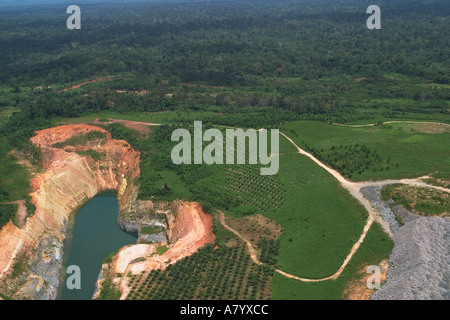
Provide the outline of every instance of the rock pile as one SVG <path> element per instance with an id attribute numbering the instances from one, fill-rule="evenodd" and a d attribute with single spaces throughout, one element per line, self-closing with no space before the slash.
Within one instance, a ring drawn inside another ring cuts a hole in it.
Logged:
<path id="1" fill-rule="evenodd" d="M 395 233 L 398 229 L 400 227 L 395 217 L 395 215 L 392 211 L 388 203 L 382 200 L 381 195 L 381 186 L 376 186 L 374 187 L 365 187 L 361 189 L 361 192 L 364 196 L 370 202 L 372 206 L 376 208 L 386 222 L 388 222 L 391 232 Z"/>
<path id="2" fill-rule="evenodd" d="M 450 245 L 450 222 L 449 218 L 419 216 L 411 213 L 400 206 L 396 206 L 391 209 L 387 203 L 381 200 L 380 187 L 371 187 L 362 189 L 363 194 L 388 222 L 394 235 L 394 247 L 389 259 L 389 267 L 386 283 L 372 295 L 371 299 L 376 300 L 450 300 L 450 255 L 449 251 Z M 405 224 L 400 227 L 394 216 L 399 216 Z"/>

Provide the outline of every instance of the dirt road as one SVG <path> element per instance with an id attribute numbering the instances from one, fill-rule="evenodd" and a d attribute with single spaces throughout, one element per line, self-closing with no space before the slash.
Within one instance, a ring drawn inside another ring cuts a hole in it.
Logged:
<path id="1" fill-rule="evenodd" d="M 103 78 L 99 79 L 96 79 L 80 83 L 75 85 L 68 88 L 63 89 L 57 92 L 59 93 L 64 92 L 78 88 L 82 86 L 83 85 L 91 83 L 99 82 L 103 81 L 112 80 L 112 78 Z"/>
<path id="2" fill-rule="evenodd" d="M 433 189 L 445 192 L 450 193 L 450 189 L 448 188 L 428 184 L 422 181 L 422 180 L 430 178 L 429 176 L 424 176 L 414 179 L 400 179 L 398 180 L 392 179 L 380 181 L 370 181 L 360 182 L 354 183 L 361 186 L 362 187 L 360 188 L 365 187 L 384 186 L 394 184 L 405 184 L 413 186 L 430 188 Z"/>
<path id="3" fill-rule="evenodd" d="M 387 121 L 382 123 L 383 124 L 398 123 L 413 124 L 433 124 L 437 125 L 448 126 L 450 127 L 450 124 L 445 123 L 420 121 Z M 378 125 L 379 124 L 370 124 L 352 125 L 336 123 L 332 123 L 332 124 L 337 126 L 352 127 L 356 127 L 354 128 L 361 127 L 370 127 Z"/>
<path id="4" fill-rule="evenodd" d="M 382 219 L 379 213 L 361 193 L 361 188 L 369 186 L 380 186 L 392 184 L 405 184 L 432 188 L 450 193 L 450 189 L 431 185 L 423 182 L 422 179 L 430 178 L 428 176 L 420 177 L 416 179 L 409 179 L 376 181 L 356 182 L 352 182 L 347 180 L 337 171 L 324 164 L 312 155 L 302 149 L 290 138 L 285 133 L 279 132 L 296 147 L 299 153 L 309 158 L 336 178 L 341 185 L 356 199 L 365 207 L 369 214 L 360 237 L 354 245 L 338 270 L 331 276 L 319 279 L 314 279 L 302 278 L 285 272 L 279 269 L 274 270 L 278 273 L 286 277 L 305 282 L 317 282 L 335 279 L 339 277 L 353 256 L 357 251 L 364 240 L 373 222 L 375 221 L 379 222 L 387 233 L 392 236 L 388 223 Z M 252 259 L 256 264 L 260 265 L 261 263 L 258 259 L 256 251 L 248 240 L 241 236 L 238 232 L 227 225 L 225 221 L 225 217 L 224 212 L 220 211 L 219 219 L 222 225 L 228 230 L 232 232 L 244 241 L 249 249 L 250 255 Z"/>
<path id="5" fill-rule="evenodd" d="M 244 241 L 248 247 L 251 258 L 257 265 L 261 265 L 262 263 L 258 260 L 256 251 L 251 243 L 246 239 L 240 235 L 240 233 L 228 226 L 225 221 L 225 215 L 222 211 L 218 210 L 219 214 L 219 220 L 221 223 L 225 228 L 233 233 Z"/>
<path id="6" fill-rule="evenodd" d="M 144 137 L 148 137 L 148 136 L 150 132 L 150 127 L 153 126 L 159 126 L 160 124 L 144 122 L 135 121 L 118 119 L 109 119 L 108 118 L 109 122 L 102 122 L 98 120 L 100 119 L 96 119 L 94 122 L 96 125 L 108 123 L 119 123 L 131 129 L 138 131 Z"/>

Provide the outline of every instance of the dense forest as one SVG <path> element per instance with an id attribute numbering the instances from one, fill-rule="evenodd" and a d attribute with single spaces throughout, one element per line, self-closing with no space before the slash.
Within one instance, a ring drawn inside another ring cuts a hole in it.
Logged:
<path id="1" fill-rule="evenodd" d="M 0 7 L 0 157 L 2 161 L 0 191 L 2 202 L 26 198 L 26 192 L 14 192 L 26 184 L 26 175 L 20 173 L 11 150 L 18 149 L 39 164 L 40 154 L 28 141 L 36 129 L 50 126 L 56 117 L 73 118 L 89 114 L 113 111 L 122 114 L 137 114 L 157 112 L 174 112 L 180 115 L 172 120 L 177 125 L 193 123 L 182 115 L 188 112 L 202 112 L 202 120 L 206 123 L 245 127 L 275 126 L 280 123 L 300 119 L 335 122 L 376 121 L 387 119 L 423 119 L 450 122 L 449 6 L 447 0 L 419 1 L 376 1 L 382 12 L 381 30 L 369 30 L 366 26 L 368 1 L 347 0 L 211 1 L 179 1 L 114 2 L 93 4 L 80 2 L 82 25 L 80 30 L 67 30 L 67 4 L 44 4 Z M 87 84 L 73 90 L 63 90 L 77 84 L 97 79 L 104 80 Z M 109 127 L 117 136 L 121 134 L 119 127 Z M 178 172 L 188 181 L 190 172 Z M 334 155 L 330 161 L 338 161 L 340 155 Z M 142 188 L 149 195 L 155 190 Z"/>
<path id="2" fill-rule="evenodd" d="M 448 106 L 441 102 L 449 99 L 449 17 L 450 9 L 445 1 L 380 1 L 383 17 L 381 30 L 369 30 L 366 26 L 366 3 L 352 0 L 342 1 L 272 1 L 156 2 L 82 5 L 82 30 L 68 30 L 64 24 L 68 16 L 63 5 L 44 5 L 32 7 L 6 8 L 0 11 L 0 85 L 2 89 L 0 107 L 16 107 L 26 109 L 31 120 L 56 116 L 74 117 L 84 113 L 112 108 L 124 112 L 147 112 L 187 108 L 213 107 L 233 114 L 246 107 L 275 109 L 299 115 L 326 115 L 357 120 L 372 115 L 364 109 L 386 108 L 392 114 L 405 112 L 448 113 Z M 112 77 L 103 87 L 92 89 L 89 95 L 80 95 L 80 91 L 57 94 L 60 89 L 88 79 Z M 148 90 L 148 95 L 122 95 L 117 90 Z M 204 88 L 183 85 L 189 83 L 204 84 Z M 213 86 L 215 94 L 207 94 Z M 412 100 L 409 105 L 401 100 Z M 173 99 L 165 99 L 168 93 Z"/>

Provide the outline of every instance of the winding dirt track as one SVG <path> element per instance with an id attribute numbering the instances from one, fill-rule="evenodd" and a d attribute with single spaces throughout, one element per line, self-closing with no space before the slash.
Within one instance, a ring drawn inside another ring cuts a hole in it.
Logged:
<path id="1" fill-rule="evenodd" d="M 300 154 L 306 156 L 323 168 L 336 178 L 345 189 L 365 207 L 369 214 L 361 235 L 357 242 L 352 247 L 350 252 L 336 273 L 328 277 L 319 279 L 312 279 L 302 278 L 285 272 L 279 269 L 274 270 L 278 273 L 286 277 L 305 282 L 317 282 L 331 280 L 338 278 L 345 268 L 364 240 L 372 224 L 376 220 L 380 223 L 388 234 L 392 237 L 392 234 L 386 222 L 381 217 L 379 213 L 361 193 L 361 188 L 369 186 L 381 186 L 391 184 L 405 184 L 433 188 L 450 193 L 450 189 L 427 184 L 421 181 L 421 179 L 429 178 L 426 176 L 415 179 L 388 180 L 380 181 L 352 182 L 346 179 L 337 171 L 325 165 L 311 154 L 305 151 L 295 144 L 295 142 L 285 134 L 281 132 L 279 133 L 283 136 L 295 146 Z M 219 211 L 220 214 L 219 219 L 222 225 L 228 230 L 232 232 L 239 237 L 246 243 L 253 261 L 258 265 L 263 264 L 257 259 L 257 254 L 251 243 L 240 235 L 237 231 L 228 226 L 225 221 L 225 216 L 223 212 Z"/>
<path id="2" fill-rule="evenodd" d="M 372 224 L 375 220 L 380 223 L 388 234 L 392 237 L 388 224 L 383 220 L 377 210 L 371 206 L 370 202 L 361 194 L 361 188 L 371 186 L 380 186 L 392 184 L 405 184 L 423 187 L 427 187 L 450 193 L 450 189 L 431 185 L 424 183 L 422 179 L 428 178 L 428 176 L 420 177 L 416 179 L 387 180 L 381 181 L 352 182 L 347 180 L 337 171 L 325 165 L 311 154 L 302 149 L 290 138 L 285 134 L 281 132 L 279 133 L 294 145 L 299 153 L 309 158 L 332 175 L 338 180 L 342 187 L 349 191 L 349 193 L 365 207 L 369 214 L 361 235 L 357 242 L 353 245 L 349 253 L 336 273 L 328 277 L 319 279 L 311 279 L 303 278 L 290 274 L 278 269 L 274 270 L 278 273 L 286 277 L 305 282 L 319 282 L 338 278 L 345 268 L 364 240 Z M 252 244 L 235 230 L 228 226 L 225 221 L 225 214 L 218 210 L 220 214 L 219 219 L 221 223 L 225 228 L 233 233 L 244 241 L 248 247 L 251 258 L 256 264 L 260 265 L 263 263 L 258 260 L 257 253 Z M 143 126 L 160 125 L 160 124 L 141 122 L 136 122 L 135 125 Z M 372 126 L 376 124 L 370 124 L 368 125 L 341 125 L 344 126 Z M 391 121 L 384 123 L 401 122 L 403 121 Z M 24 203 L 18 202 L 20 208 Z"/>
<path id="3" fill-rule="evenodd" d="M 383 124 L 397 123 L 416 124 L 433 124 L 446 126 L 450 126 L 450 124 L 437 122 L 415 121 L 386 121 L 388 122 L 383 122 Z M 370 124 L 352 125 L 336 123 L 332 123 L 333 125 L 340 126 L 349 127 L 353 127 L 357 128 L 358 127 L 368 127 L 375 126 L 378 124 Z"/>
<path id="4" fill-rule="evenodd" d="M 106 123 L 119 123 L 131 129 L 138 131 L 144 137 L 148 137 L 148 136 L 150 132 L 150 127 L 153 126 L 159 126 L 160 124 L 144 122 L 132 121 L 133 120 L 112 119 L 108 118 L 109 122 Z M 105 122 L 101 122 L 98 118 L 93 122 L 96 125 L 105 124 Z"/>
<path id="5" fill-rule="evenodd" d="M 392 238 L 392 235 L 388 223 L 382 219 L 379 213 L 361 193 L 361 188 L 371 186 L 382 186 L 392 184 L 405 184 L 417 186 L 433 188 L 439 190 L 450 193 L 450 189 L 431 185 L 424 183 L 422 179 L 428 178 L 428 176 L 420 177 L 416 179 L 387 180 L 379 181 L 351 182 L 344 178 L 338 171 L 331 168 L 324 164 L 312 155 L 302 149 L 290 138 L 285 134 L 280 132 L 288 141 L 292 143 L 299 153 L 309 158 L 336 178 L 343 188 L 344 188 L 365 207 L 369 214 L 368 218 L 364 226 L 360 237 L 357 242 L 353 245 L 349 253 L 336 273 L 328 277 L 319 279 L 312 279 L 302 278 L 285 272 L 278 269 L 274 270 L 283 276 L 305 282 L 319 282 L 338 278 L 345 268 L 364 240 L 372 224 L 376 220 Z M 225 214 L 218 210 L 220 214 L 219 219 L 221 223 L 225 228 L 233 233 L 244 241 L 248 247 L 251 258 L 256 264 L 260 265 L 263 263 L 258 260 L 257 253 L 252 244 L 235 230 L 228 226 L 225 221 Z M 384 123 L 398 122 L 402 121 L 391 121 Z M 159 125 L 152 123 L 146 123 L 150 125 Z M 234 128 L 227 126 L 220 126 L 223 127 Z M 371 125 L 363 125 L 366 126 L 373 126 Z M 138 124 L 145 124 L 141 122 Z"/>
<path id="6" fill-rule="evenodd" d="M 67 88 L 61 90 L 57 92 L 59 93 L 64 92 L 71 90 L 76 89 L 82 86 L 83 85 L 91 83 L 99 82 L 103 81 L 112 80 L 112 78 L 99 78 L 101 79 L 96 79 L 88 81 L 83 82 Z"/>
<path id="7" fill-rule="evenodd" d="M 299 153 L 308 157 L 335 177 L 340 182 L 342 186 L 350 192 L 356 199 L 362 203 L 369 212 L 369 216 L 367 220 L 362 233 L 358 241 L 353 245 L 351 250 L 341 266 L 336 273 L 328 277 L 320 279 L 311 279 L 303 278 L 290 274 L 276 268 L 276 272 L 286 277 L 305 282 L 316 282 L 336 279 L 341 274 L 356 251 L 358 250 L 375 218 L 379 216 L 378 212 L 371 206 L 369 202 L 360 192 L 360 186 L 346 180 L 340 173 L 333 169 L 332 169 L 325 165 L 309 153 L 308 153 L 296 145 L 294 141 L 284 134 L 285 133 L 279 132 L 296 147 Z M 249 249 L 252 260 L 257 264 L 261 264 L 257 257 L 256 252 L 250 242 L 242 237 L 238 232 L 234 230 L 225 223 L 224 213 L 220 211 L 220 221 L 224 227 L 238 236 L 245 241 Z"/>
<path id="8" fill-rule="evenodd" d="M 251 243 L 246 239 L 240 235 L 240 233 L 228 226 L 225 221 L 225 215 L 221 210 L 217 210 L 219 213 L 219 220 L 221 223 L 225 228 L 233 233 L 245 242 L 249 250 L 250 255 L 252 260 L 258 265 L 259 265 L 263 264 L 258 260 L 256 251 Z"/>

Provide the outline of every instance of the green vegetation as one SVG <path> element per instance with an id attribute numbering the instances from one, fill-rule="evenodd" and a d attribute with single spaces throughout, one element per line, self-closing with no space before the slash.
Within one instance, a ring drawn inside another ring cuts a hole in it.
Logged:
<path id="1" fill-rule="evenodd" d="M 227 247 L 227 244 L 234 239 L 236 239 L 235 235 L 223 227 L 221 223 L 219 222 L 218 215 L 215 215 L 213 221 L 213 231 L 216 238 L 215 241 L 216 245 L 220 247 L 220 248 L 224 248 Z"/>
<path id="2" fill-rule="evenodd" d="M 76 134 L 64 141 L 53 144 L 52 148 L 53 147 L 58 148 L 63 148 L 66 146 L 82 145 L 82 146 L 86 145 L 91 142 L 95 141 L 95 142 L 99 141 L 101 142 L 105 140 L 106 138 L 106 134 L 105 132 L 97 131 L 90 131 L 86 133 L 84 133 Z"/>
<path id="3" fill-rule="evenodd" d="M 4 108 L 0 108 L 0 126 L 7 122 L 11 116 L 14 112 L 19 112 L 20 110 L 19 108 L 15 107 L 2 107 Z"/>
<path id="4" fill-rule="evenodd" d="M 164 231 L 165 230 L 161 228 L 147 227 L 142 227 L 140 230 L 141 233 L 144 234 L 156 234 Z"/>
<path id="5" fill-rule="evenodd" d="M 401 217 L 397 215 L 395 215 L 395 219 L 399 225 L 400 227 L 404 225 L 405 225 L 405 223 Z"/>
<path id="6" fill-rule="evenodd" d="M 90 149 L 89 150 L 83 151 L 77 151 L 77 155 L 78 154 L 82 156 L 88 156 L 92 157 L 92 159 L 96 161 L 101 160 L 102 157 L 101 156 L 97 151 Z"/>
<path id="7" fill-rule="evenodd" d="M 356 143 L 355 145 L 346 145 L 332 146 L 329 150 L 310 148 L 306 145 L 305 146 L 306 150 L 324 163 L 337 170 L 343 175 L 350 179 L 355 173 L 362 175 L 367 170 L 375 172 L 383 171 L 384 170 L 389 171 L 391 167 L 398 167 L 399 163 L 392 164 L 389 158 L 385 158 L 379 155 L 376 150 L 370 150 L 367 146 Z"/>
<path id="8" fill-rule="evenodd" d="M 17 209 L 17 205 L 11 204 L 0 204 L 0 229 L 10 221 L 10 220 L 14 222 L 15 220 Z"/>
<path id="9" fill-rule="evenodd" d="M 45 5 L 35 6 L 32 11 L 43 21 L 39 28 L 35 28 L 33 18 L 24 14 L 22 9 L 2 9 L 0 26 L 3 33 L 0 51 L 0 112 L 17 124 L 28 124 L 30 130 L 47 125 L 56 117 L 72 118 L 93 113 L 116 113 L 139 118 L 164 119 L 163 123 L 195 119 L 227 125 L 258 127 L 299 119 L 340 122 L 375 121 L 390 119 L 421 119 L 449 121 L 449 74 L 447 36 L 449 32 L 447 21 L 449 10 L 445 0 L 410 3 L 404 0 L 394 2 L 383 0 L 378 4 L 391 13 L 384 21 L 388 27 L 377 33 L 365 28 L 365 6 L 354 0 L 341 1 L 338 5 L 331 1 L 298 3 L 291 0 L 281 0 L 274 4 L 266 1 L 212 2 L 198 2 L 188 5 L 183 1 L 165 4 L 151 2 L 92 4 L 85 16 L 95 28 L 95 33 L 75 33 L 60 27 L 59 11 L 65 9 L 63 5 L 55 5 L 51 10 Z M 92 83 L 64 92 L 59 91 L 81 82 L 104 78 L 111 80 Z M 117 28 L 117 21 L 121 21 L 121 27 Z"/>
<path id="10" fill-rule="evenodd" d="M 2 139 L 0 139 L 4 143 L 0 143 L 0 164 L 1 162 L 0 171 L 0 202 L 2 203 L 25 199 L 27 198 L 30 190 L 30 182 L 31 176 L 28 168 L 24 165 L 18 164 L 18 158 L 10 152 L 13 147 Z"/>
<path id="11" fill-rule="evenodd" d="M 308 158 L 294 152 L 294 147 L 281 144 L 280 153 L 280 169 L 278 176 L 287 188 L 284 196 L 286 200 L 278 210 L 269 211 L 264 214 L 282 226 L 283 231 L 279 239 L 280 245 L 278 264 L 281 270 L 297 276 L 308 278 L 321 278 L 329 276 L 336 272 L 361 234 L 368 215 L 364 207 L 345 190 L 340 185 L 335 178 Z"/>
<path id="12" fill-rule="evenodd" d="M 392 200 L 395 202 L 390 206 L 397 205 L 401 205 L 410 212 L 426 216 L 435 215 L 441 215 L 448 216 L 450 213 L 450 198 L 447 192 L 426 188 L 403 185 L 390 185 L 382 188 L 382 197 L 384 201 Z"/>
<path id="13" fill-rule="evenodd" d="M 0 298 L 2 298 L 4 300 L 11 300 L 11 297 L 5 295 L 1 293 L 0 294 Z"/>
<path id="14" fill-rule="evenodd" d="M 450 136 L 449 130 L 438 133 L 428 133 L 436 129 L 436 125 L 393 123 L 386 125 L 366 127 L 346 127 L 317 122 L 299 121 L 283 125 L 282 129 L 299 147 L 319 150 L 324 149 L 324 153 L 318 152 L 318 157 L 322 154 L 326 157 L 334 145 L 336 153 L 344 149 L 339 149 L 340 146 L 352 146 L 358 145 L 355 156 L 348 159 L 347 168 L 355 168 L 351 172 L 352 180 L 360 181 L 373 179 L 377 180 L 395 178 L 415 178 L 430 174 L 437 178 L 450 179 L 450 151 L 448 147 Z M 372 153 L 368 159 L 372 164 L 364 160 L 368 152 Z M 334 164 L 341 168 L 338 163 L 331 160 L 329 164 Z M 358 162 L 363 166 L 358 170 L 357 166 Z M 367 152 L 361 152 L 363 145 Z M 336 155 L 336 160 L 340 159 Z M 368 169 L 364 168 L 368 165 Z"/>
<path id="15" fill-rule="evenodd" d="M 156 253 L 157 255 L 161 255 L 163 254 L 168 250 L 170 249 L 166 246 L 158 246 L 156 249 Z"/>
<path id="16" fill-rule="evenodd" d="M 246 246 L 242 241 L 231 247 L 222 247 L 215 250 L 212 245 L 206 245 L 194 254 L 179 261 L 175 264 L 168 266 L 164 271 L 156 270 L 131 277 L 131 291 L 126 299 L 151 300 L 187 300 L 204 299 L 208 300 L 217 299 L 221 300 L 266 299 L 270 297 L 270 281 L 274 272 L 272 268 L 265 266 L 258 266 L 251 261 Z"/>
<path id="17" fill-rule="evenodd" d="M 170 142 L 170 135 L 175 127 L 161 126 L 153 128 L 149 139 L 141 139 L 135 136 L 136 132 L 115 123 L 111 132 L 114 138 L 125 139 L 143 152 L 140 181 L 142 190 L 139 196 L 143 198 L 159 195 L 167 199 L 175 195 L 173 190 L 189 190 L 181 196 L 184 200 L 200 201 L 210 213 L 214 208 L 223 210 L 228 214 L 240 216 L 256 213 L 262 213 L 278 222 L 283 228 L 283 233 L 280 239 L 279 263 L 284 271 L 303 277 L 319 278 L 329 276 L 337 270 L 362 232 L 367 216 L 365 209 L 343 189 L 333 177 L 310 160 L 297 154 L 293 146 L 281 138 L 280 157 L 280 172 L 274 176 L 260 176 L 258 165 L 193 165 L 175 166 L 170 159 L 170 151 L 174 144 Z M 168 172 L 175 183 L 169 183 L 165 178 L 170 176 Z"/>
<path id="18" fill-rule="evenodd" d="M 106 278 L 102 284 L 102 287 L 100 291 L 100 294 L 98 298 L 100 300 L 119 300 L 119 299 L 121 295 L 120 289 L 115 286 L 107 279 Z"/>
<path id="19" fill-rule="evenodd" d="M 213 223 L 216 239 L 214 244 L 207 244 L 191 256 L 185 258 L 172 265 L 168 266 L 164 271 L 156 270 L 135 275 L 129 274 L 131 290 L 126 299 L 139 300 L 151 299 L 156 300 L 179 299 L 183 300 L 202 299 L 228 299 L 232 300 L 255 299 L 269 299 L 271 295 L 270 288 L 270 283 L 274 273 L 274 268 L 268 265 L 258 266 L 250 258 L 247 247 L 244 242 L 222 226 L 215 217 Z M 276 246 L 268 239 L 269 249 L 267 257 L 277 255 Z M 157 253 L 162 255 L 168 248 L 162 246 L 157 248 Z"/>
<path id="20" fill-rule="evenodd" d="M 47 6 L 36 6 L 33 12 L 38 15 L 45 13 L 42 28 L 35 29 L 19 9 L 3 9 L 1 58 L 0 87 L 0 114 L 5 115 L 0 131 L 2 139 L 1 162 L 12 149 L 21 150 L 35 130 L 57 124 L 99 119 L 105 124 L 109 117 L 177 125 L 190 124 L 196 119 L 209 123 L 245 127 L 270 127 L 300 119 L 343 122 L 374 122 L 392 119 L 410 119 L 450 121 L 449 108 L 448 66 L 444 58 L 448 49 L 444 43 L 448 29 L 445 23 L 448 7 L 444 1 L 436 0 L 426 3 L 408 4 L 409 11 L 405 12 L 403 2 L 383 2 L 384 9 L 394 13 L 385 21 L 390 25 L 404 25 L 375 34 L 361 27 L 361 14 L 366 8 L 347 0 L 339 4 L 339 15 L 328 2 L 298 4 L 284 0 L 270 5 L 266 2 L 212 3 L 197 3 L 187 6 L 182 2 L 163 6 L 157 3 L 97 4 L 90 6 L 88 20 L 97 27 L 95 34 L 81 36 L 62 28 L 56 37 L 54 31 L 60 23 L 59 16 L 48 12 Z M 340 141 L 329 143 L 307 139 L 321 131 L 320 123 L 315 123 L 318 127 L 298 132 L 300 139 L 313 148 L 327 152 L 333 146 L 363 145 L 380 156 L 382 171 L 372 171 L 370 167 L 360 174 L 356 163 L 348 165 L 352 180 L 410 174 L 435 168 L 444 174 L 447 167 L 445 155 L 446 136 L 433 143 L 423 140 L 424 150 L 416 149 L 414 141 L 406 140 L 403 149 L 389 148 L 390 138 L 382 135 L 383 141 L 360 142 L 362 128 L 338 128 L 350 133 Z M 236 207 L 234 191 L 226 192 L 224 198 L 205 187 L 186 187 L 192 184 L 190 177 L 199 174 L 225 182 L 224 175 L 206 167 L 195 167 L 182 174 L 173 175 L 174 168 L 155 168 L 168 149 L 154 150 L 161 145 L 147 147 L 129 139 L 130 143 L 143 152 L 140 198 L 174 199 L 179 197 L 194 198 L 202 196 L 207 207 Z M 0 194 L 9 193 L 4 200 L 19 200 L 18 191 L 27 194 L 26 177 L 22 173 L 2 166 Z M 281 203 L 251 203 L 256 196 L 248 195 L 242 190 L 242 214 L 253 212 L 253 208 L 267 210 Z M 84 81 L 101 78 L 113 79 L 88 84 L 76 89 L 63 92 L 59 90 Z M 434 151 L 435 160 L 417 161 L 414 153 L 429 154 Z M 109 32 L 119 19 L 124 22 L 120 30 Z M 413 37 L 408 29 L 412 22 L 419 27 Z M 389 157 L 393 166 L 399 163 L 399 167 L 386 170 Z M 119 126 L 111 125 L 107 130 L 120 131 Z M 436 48 L 436 54 L 430 54 L 429 48 Z M 150 138 L 155 141 L 168 135 Z M 415 55 L 404 55 L 409 49 Z M 340 137 L 330 130 L 331 137 Z"/>
<path id="21" fill-rule="evenodd" d="M 138 199 L 167 200 L 179 199 L 199 201 L 209 213 L 221 208 L 228 215 L 238 217 L 261 213 L 279 223 L 284 230 L 278 242 L 261 240 L 261 260 L 301 277 L 321 278 L 335 273 L 360 235 L 367 216 L 365 209 L 342 188 L 334 178 L 310 160 L 302 156 L 282 137 L 280 143 L 280 172 L 274 176 L 260 176 L 259 165 L 197 165 L 175 166 L 170 159 L 171 134 L 175 128 L 191 128 L 193 120 L 202 120 L 206 128 L 218 125 L 248 128 L 279 128 L 299 145 L 347 177 L 356 181 L 393 178 L 414 178 L 428 174 L 445 182 L 450 179 L 449 130 L 436 125 L 396 123 L 382 124 L 390 120 L 414 120 L 450 123 L 449 5 L 448 0 L 412 1 L 380 0 L 377 4 L 390 14 L 383 17 L 383 32 L 374 32 L 365 27 L 367 5 L 356 0 L 299 2 L 292 0 L 266 1 L 180 1 L 167 2 L 111 3 L 93 4 L 82 14 L 94 32 L 73 32 L 61 26 L 61 12 L 66 11 L 64 5 L 35 5 L 31 16 L 24 8 L 2 7 L 0 17 L 0 204 L 25 199 L 29 214 L 34 212 L 30 199 L 30 176 L 41 169 L 44 155 L 28 141 L 37 130 L 63 123 L 92 122 L 96 120 L 117 139 L 122 139 L 141 152 Z M 157 271 L 133 278 L 134 291 L 128 297 L 137 299 L 198 298 L 268 298 L 270 280 L 274 298 L 342 298 L 341 293 L 363 264 L 375 264 L 388 255 L 392 245 L 377 225 L 373 226 L 362 246 L 338 281 L 303 283 L 274 274 L 272 267 L 258 267 L 250 261 L 243 245 L 230 245 L 238 240 L 214 222 L 219 249 L 206 248 L 162 272 Z M 413 209 L 436 214 L 448 209 L 448 199 L 435 195 L 423 195 L 419 197 Z M 110 118 L 159 123 L 164 125 L 152 128 L 148 138 L 120 124 L 108 123 Z M 103 140 L 105 133 L 91 132 L 74 136 L 53 146 L 86 145 Z M 117 289 L 106 283 L 101 297 L 107 299 L 117 299 Z M 12 216 L 11 207 L 5 204 L 0 207 L 0 226 Z M 392 189 L 392 197 L 399 203 L 412 205 L 411 198 Z M 335 123 L 373 123 L 378 125 L 364 127 L 345 127 L 330 124 Z M 102 156 L 93 149 L 77 152 L 98 161 Z M 101 78 L 111 79 L 87 84 L 72 90 L 60 91 L 82 82 Z"/>
<path id="22" fill-rule="evenodd" d="M 261 253 L 259 258 L 261 262 L 271 265 L 275 265 L 277 263 L 278 257 L 278 253 L 280 246 L 279 241 L 276 239 L 269 238 L 263 237 L 258 244 L 258 247 L 261 248 Z"/>
<path id="23" fill-rule="evenodd" d="M 276 176 L 264 176 L 260 175 L 260 166 L 252 165 L 253 166 L 245 165 L 230 165 L 226 167 L 227 170 L 226 175 L 227 181 L 222 187 L 230 191 L 231 195 L 241 201 L 241 206 L 235 210 L 238 215 L 250 215 L 258 212 L 262 213 L 271 210 L 276 210 L 285 202 L 283 195 L 286 191 L 284 186 Z"/>
<path id="24" fill-rule="evenodd" d="M 28 261 L 27 260 L 25 257 L 19 257 L 15 259 L 15 262 L 13 268 L 12 277 L 15 278 L 19 277 L 21 274 L 27 270 Z"/>
<path id="25" fill-rule="evenodd" d="M 101 125 L 111 133 L 113 139 L 118 139 L 127 141 L 134 148 L 140 150 L 141 154 L 140 170 L 141 174 L 138 181 L 140 185 L 138 197 L 141 199 L 166 200 L 173 200 L 181 198 L 189 198 L 190 191 L 177 173 L 172 170 L 173 166 L 170 156 L 170 135 L 173 129 L 168 126 L 157 127 L 151 132 L 149 137 L 143 138 L 136 130 L 130 129 L 121 124 L 116 123 L 112 124 Z"/>
<path id="26" fill-rule="evenodd" d="M 111 263 L 112 260 L 118 252 L 119 250 L 116 251 L 111 253 L 106 257 L 105 258 L 103 261 L 103 264 L 107 264 Z"/>
<path id="27" fill-rule="evenodd" d="M 388 237 L 379 224 L 374 223 L 367 234 L 365 240 L 342 273 L 336 280 L 331 280 L 313 283 L 303 282 L 287 278 L 277 273 L 274 276 L 271 287 L 272 293 L 272 299 L 279 300 L 337 300 L 346 298 L 343 293 L 348 286 L 353 281 L 361 281 L 361 278 L 365 276 L 365 268 L 369 265 L 377 265 L 383 260 L 388 258 L 393 246 L 393 241 Z"/>

